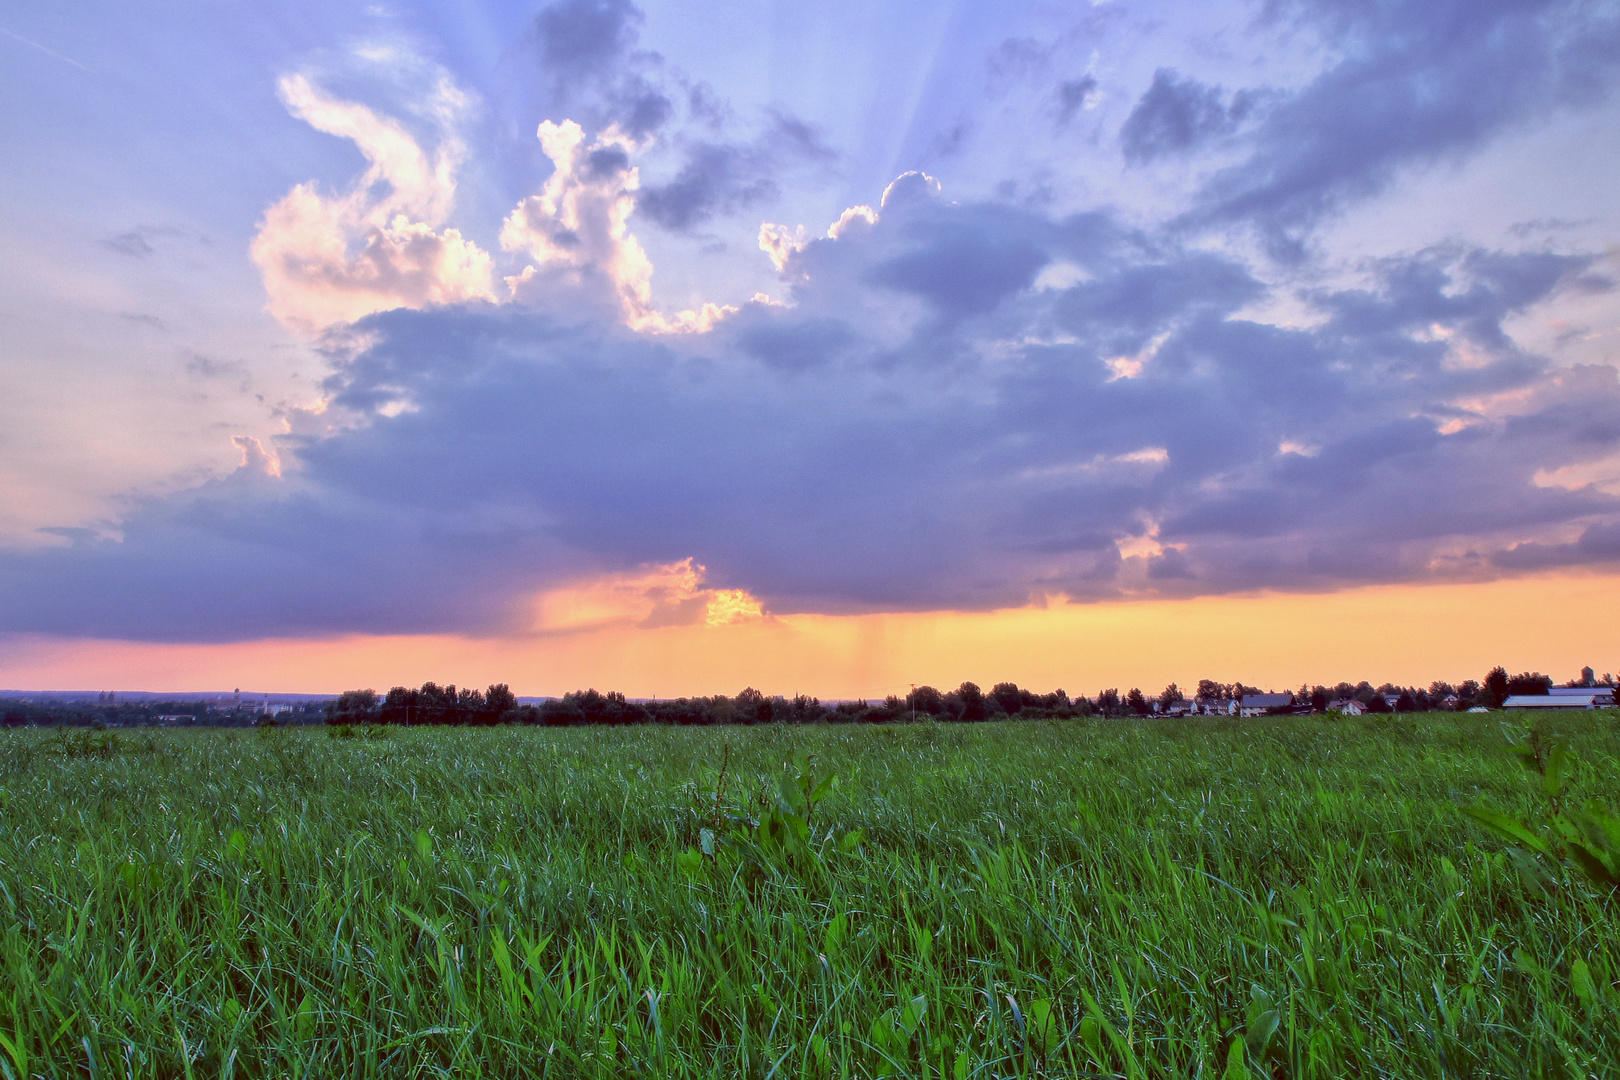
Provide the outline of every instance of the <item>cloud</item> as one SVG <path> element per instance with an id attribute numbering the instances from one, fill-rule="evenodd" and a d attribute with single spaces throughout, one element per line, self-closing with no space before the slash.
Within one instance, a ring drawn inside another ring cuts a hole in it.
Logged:
<path id="1" fill-rule="evenodd" d="M 1575 541 L 1566 543 L 1523 542 L 1496 553 L 1491 560 L 1495 565 L 1514 570 L 1537 570 L 1546 568 L 1620 563 L 1620 523 L 1608 523 L 1586 527 Z"/>
<path id="2" fill-rule="evenodd" d="M 1232 133 L 1254 107 L 1254 94 L 1240 93 L 1228 104 L 1221 88 L 1181 78 L 1172 69 L 1159 68 L 1152 83 L 1132 111 L 1121 130 L 1121 141 L 1127 161 L 1145 163 L 1164 156 L 1188 152 L 1213 139 Z M 1079 99 L 1066 111 L 1071 115 L 1092 89 L 1081 86 L 1073 88 Z M 1067 106 L 1072 83 L 1061 88 Z"/>
<path id="3" fill-rule="evenodd" d="M 1620 68 L 1620 15 L 1609 7 L 1572 0 L 1443 0 L 1414 4 L 1375 4 L 1341 0 L 1283 0 L 1266 8 L 1273 24 L 1318 35 L 1328 59 L 1321 73 L 1295 92 L 1275 95 L 1254 128 L 1246 155 L 1208 180 L 1186 222 L 1198 226 L 1252 222 L 1268 240 L 1274 253 L 1291 260 L 1301 257 L 1301 237 L 1323 216 L 1386 190 L 1401 169 L 1465 158 L 1504 132 L 1541 119 L 1557 109 L 1590 107 L 1607 99 Z M 1166 87 L 1160 104 L 1143 116 L 1163 116 L 1164 125 L 1144 124 L 1143 135 L 1159 131 L 1139 147 L 1156 153 L 1185 133 L 1195 143 L 1199 133 L 1220 127 L 1213 100 Z"/>
<path id="4" fill-rule="evenodd" d="M 571 117 L 584 129 L 622 138 L 636 151 L 656 147 L 672 151 L 677 163 L 668 176 L 651 181 L 644 177 L 636 201 L 640 217 L 674 233 L 687 233 L 718 217 L 738 214 L 777 198 L 783 174 L 801 165 L 826 165 L 836 157 L 818 127 L 781 110 L 765 110 L 763 126 L 750 137 L 740 139 L 726 133 L 735 127 L 732 109 L 706 84 L 666 67 L 660 55 L 637 48 L 645 15 L 629 0 L 557 0 L 543 8 L 533 21 L 533 42 L 545 85 L 540 107 L 555 123 Z M 688 125 L 679 125 L 679 103 L 684 103 Z"/>
<path id="5" fill-rule="evenodd" d="M 575 83 L 611 73 L 635 45 L 644 16 L 629 0 L 563 0 L 545 6 L 535 17 L 535 27 L 543 64 L 556 78 Z"/>
<path id="6" fill-rule="evenodd" d="M 320 131 L 353 141 L 369 165 L 347 192 L 326 196 L 314 182 L 300 184 L 267 211 L 250 248 L 262 273 L 271 313 L 287 325 L 311 334 L 377 311 L 494 299 L 490 256 L 456 229 L 440 229 L 454 205 L 455 176 L 465 152 L 453 129 L 469 102 L 445 75 L 439 78 L 421 109 L 440 129 L 440 144 L 430 155 L 400 122 L 360 104 L 340 100 L 324 92 L 304 73 L 281 78 L 277 89 L 290 112 Z"/>
<path id="7" fill-rule="evenodd" d="M 657 332 L 704 331 L 734 308 L 710 303 L 666 317 L 652 306 L 652 264 L 627 223 L 644 196 L 633 157 L 643 149 L 634 134 L 614 124 L 591 138 L 576 120 L 543 121 L 536 135 L 554 170 L 538 192 L 520 200 L 500 228 L 501 249 L 528 261 L 496 288 L 493 259 L 457 229 L 443 227 L 454 206 L 457 174 L 466 152 L 456 130 L 470 105 L 467 96 L 440 72 L 416 111 L 436 128 L 437 144 L 430 154 L 404 124 L 364 105 L 333 98 L 302 73 L 281 79 L 280 92 L 290 111 L 319 130 L 354 141 L 369 165 L 344 194 L 325 196 L 314 183 L 300 184 L 268 210 L 250 249 L 264 280 L 270 309 L 283 323 L 308 334 L 327 332 L 379 311 L 481 301 L 499 303 L 515 297 L 534 307 L 558 304 L 575 315 L 618 312 L 632 328 Z M 743 205 L 765 180 L 756 176 L 753 188 L 727 189 L 732 172 L 720 178 L 694 179 L 686 189 L 668 190 L 652 209 L 688 222 Z M 813 153 L 818 145 L 814 130 L 779 117 L 768 143 Z M 757 173 L 772 156 L 762 149 L 746 168 Z M 742 160 L 722 145 L 711 148 L 722 161 Z M 603 32 L 600 26 L 578 30 L 590 41 Z"/>
<path id="8" fill-rule="evenodd" d="M 362 422 L 241 447 L 242 467 L 197 489 L 135 502 L 116 539 L 74 534 L 48 550 L 0 555 L 0 630 L 193 640 L 352 632 L 563 633 L 607 619 L 641 625 L 778 613 L 997 607 L 1044 597 L 1178 596 L 1252 589 L 1331 589 L 1375 582 L 1469 580 L 1552 563 L 1609 558 L 1620 499 L 1592 487 L 1545 486 L 1538 478 L 1620 454 L 1620 381 L 1612 367 L 1560 368 L 1518 346 L 1503 326 L 1570 290 L 1605 290 L 1593 257 L 1441 246 L 1369 262 L 1358 281 L 1287 294 L 1311 316 L 1286 327 L 1247 316 L 1278 294 L 1239 260 L 1098 211 L 1061 217 L 997 203 L 948 201 L 933 178 L 910 173 L 827 229 L 770 233 L 785 296 L 747 302 L 689 335 L 649 306 L 649 265 L 626 225 L 638 188 L 628 138 L 559 123 L 540 130 L 555 173 L 508 221 L 505 240 L 533 264 L 512 302 L 397 308 L 364 316 L 326 389 L 331 407 Z"/>
<path id="9" fill-rule="evenodd" d="M 156 250 L 141 230 L 133 230 L 103 241 L 105 246 L 122 254 L 137 258 L 146 258 Z"/>
<path id="10" fill-rule="evenodd" d="M 733 309 L 710 303 L 667 317 L 654 309 L 651 286 L 653 265 L 628 225 L 640 188 L 639 171 L 629 163 L 634 144 L 614 128 L 590 141 L 580 125 L 570 120 L 560 124 L 544 121 L 536 133 L 555 170 L 538 193 L 523 199 L 502 224 L 501 247 L 534 260 L 519 273 L 506 279 L 513 296 L 537 306 L 557 305 L 576 314 L 592 308 L 598 312 L 616 308 L 629 327 L 652 332 L 705 331 Z"/>
<path id="11" fill-rule="evenodd" d="M 764 163 L 750 160 L 748 154 L 734 146 L 707 144 L 695 148 L 677 174 L 669 183 L 644 191 L 638 201 L 638 211 L 670 231 L 686 231 L 720 214 L 731 214 L 777 197 L 780 191 Z"/>
<path id="12" fill-rule="evenodd" d="M 533 19 L 533 34 L 541 72 L 548 81 L 552 106 L 582 116 L 592 128 L 615 127 L 637 142 L 662 129 L 675 116 L 675 106 L 669 94 L 645 73 L 661 66 L 656 54 L 636 50 L 644 14 L 629 0 L 558 0 L 542 8 Z"/>
<path id="13" fill-rule="evenodd" d="M 1090 103 L 1099 86 L 1098 80 L 1090 74 L 1078 78 L 1061 82 L 1056 90 L 1057 106 L 1057 121 L 1059 128 L 1068 125 L 1081 110 Z"/>
<path id="14" fill-rule="evenodd" d="M 686 147 L 683 164 L 669 182 L 644 188 L 637 201 L 637 212 L 671 232 L 686 232 L 719 216 L 734 215 L 779 197 L 778 179 L 798 165 L 828 165 L 837 157 L 818 128 L 790 115 L 774 112 L 765 131 L 751 142 L 735 143 L 698 140 Z"/>
<path id="15" fill-rule="evenodd" d="M 689 558 L 672 563 L 639 567 L 631 571 L 601 575 L 548 590 L 537 599 L 535 629 L 543 633 L 576 632 L 614 626 L 635 626 L 646 629 L 702 623 L 713 627 L 764 618 L 763 605 L 744 590 L 704 588 L 706 569 Z"/>
<path id="16" fill-rule="evenodd" d="M 176 227 L 143 225 L 100 241 L 103 246 L 120 254 L 139 259 L 148 259 L 159 249 L 154 240 L 173 240 L 185 237 L 185 231 Z"/>

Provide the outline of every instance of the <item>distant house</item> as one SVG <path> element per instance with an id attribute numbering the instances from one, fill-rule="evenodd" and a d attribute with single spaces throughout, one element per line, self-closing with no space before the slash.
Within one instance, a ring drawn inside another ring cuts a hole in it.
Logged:
<path id="1" fill-rule="evenodd" d="M 1331 702 L 1327 707 L 1328 711 L 1337 712 L 1344 715 L 1359 716 L 1368 712 L 1367 706 L 1352 697 Z"/>
<path id="2" fill-rule="evenodd" d="M 1585 688 L 1582 693 L 1562 693 L 1542 695 L 1510 695 L 1503 703 L 1503 709 L 1544 710 L 1566 710 L 1581 709 L 1586 710 L 1598 708 L 1599 693 L 1595 689 Z M 1612 693 L 1608 697 L 1612 703 Z"/>
<path id="3" fill-rule="evenodd" d="M 1247 717 L 1265 716 L 1273 713 L 1292 709 L 1296 698 L 1291 692 L 1266 694 L 1245 694 L 1237 704 L 1239 716 Z"/>
<path id="4" fill-rule="evenodd" d="M 1568 696 L 1581 697 L 1587 695 L 1596 695 L 1596 707 L 1612 707 L 1615 703 L 1614 686 L 1595 685 L 1588 687 L 1555 687 L 1550 689 L 1548 696 Z"/>
<path id="5" fill-rule="evenodd" d="M 1453 693 L 1448 695 L 1436 704 L 1437 708 L 1443 711 L 1456 711 L 1460 703 L 1460 699 L 1457 694 Z"/>

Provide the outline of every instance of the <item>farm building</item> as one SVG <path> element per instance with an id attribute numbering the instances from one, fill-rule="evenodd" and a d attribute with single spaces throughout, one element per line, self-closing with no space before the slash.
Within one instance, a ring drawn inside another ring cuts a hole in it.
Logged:
<path id="1" fill-rule="evenodd" d="M 1295 701 L 1294 695 L 1290 691 L 1285 693 L 1257 694 L 1246 694 L 1242 696 L 1238 710 L 1239 714 L 1244 717 L 1264 716 L 1272 713 L 1291 709 Z"/>
<path id="2" fill-rule="evenodd" d="M 1615 703 L 1613 686 L 1596 685 L 1587 687 L 1554 687 L 1549 690 L 1549 696 L 1568 696 L 1583 697 L 1587 695 L 1596 695 L 1596 707 L 1612 707 Z"/>
<path id="3" fill-rule="evenodd" d="M 1361 702 L 1352 698 L 1335 700 L 1327 706 L 1327 710 L 1345 715 L 1359 716 L 1364 714 L 1368 711 L 1366 706 Z"/>
<path id="4" fill-rule="evenodd" d="M 1598 700 L 1600 696 L 1595 690 L 1587 689 L 1581 694 L 1566 693 L 1539 695 L 1510 695 L 1503 703 L 1503 709 L 1525 709 L 1536 710 L 1559 709 L 1594 709 L 1599 707 Z M 1612 693 L 1608 699 L 1612 702 Z"/>

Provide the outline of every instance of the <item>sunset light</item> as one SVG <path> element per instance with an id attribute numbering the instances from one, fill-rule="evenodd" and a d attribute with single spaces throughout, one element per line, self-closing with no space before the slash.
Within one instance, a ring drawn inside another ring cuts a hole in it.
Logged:
<path id="1" fill-rule="evenodd" d="M 17 10 L 8 31 L 6 367 L 0 615 L 5 683 L 22 690 L 119 683 L 199 691 L 260 677 L 310 692 L 444 676 L 438 655 L 501 656 L 487 676 L 542 696 L 590 685 L 845 695 L 863 687 L 1014 677 L 1092 694 L 1102 685 L 1249 673 L 1270 683 L 1474 677 L 1520 653 L 1565 679 L 1583 664 L 1615 668 L 1614 639 L 1586 614 L 1620 579 L 1620 445 L 1611 69 L 1583 16 L 1503 14 L 1518 30 L 1260 5 L 921 10 L 636 7 L 627 0 L 570 0 L 532 9 L 495 4 L 461 20 L 386 5 L 193 23 L 177 7 L 132 34 L 41 5 Z M 1387 657 L 1354 621 L 1308 619 L 1372 595 L 1432 630 Z M 1497 594 L 1557 611 L 1557 656 L 1492 621 Z M 1216 610 L 1270 612 L 1234 653 L 1176 633 Z M 808 625 L 880 652 L 849 662 L 838 649 L 763 644 Z M 1096 644 L 1089 628 L 1122 617 L 1167 630 Z M 644 675 L 621 658 L 666 655 L 678 637 L 679 669 Z M 401 643 L 383 668 L 362 661 L 383 641 Z"/>
<path id="2" fill-rule="evenodd" d="M 666 1080 L 1302 1080 L 1620 1076 L 1620 0 L 361 0 L 6 0 L 0 16 L 0 1077 Z"/>

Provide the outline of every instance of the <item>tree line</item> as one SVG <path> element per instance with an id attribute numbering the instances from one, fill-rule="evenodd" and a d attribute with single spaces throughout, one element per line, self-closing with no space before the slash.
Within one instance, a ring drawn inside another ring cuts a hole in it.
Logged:
<path id="1" fill-rule="evenodd" d="M 47 699 L 0 698 L 0 727 L 129 727 L 162 726 L 251 727 L 266 721 L 257 703 L 222 703 L 191 699 L 140 701 L 118 700 L 114 694 L 103 692 L 96 701 L 67 701 Z M 324 702 L 302 702 L 289 707 L 275 716 L 277 725 L 320 724 L 325 717 Z"/>
<path id="2" fill-rule="evenodd" d="M 1205 679 L 1199 682 L 1191 700 L 1174 682 L 1152 697 L 1138 688 L 1101 690 L 1093 697 L 1070 697 L 1062 688 L 1043 695 L 1004 681 L 985 691 L 970 681 L 946 692 L 924 684 L 903 696 L 889 695 L 882 699 L 824 702 L 812 696 L 768 696 L 749 686 L 737 694 L 633 701 L 618 691 L 578 690 L 536 704 L 520 703 L 507 684 L 493 684 L 483 691 L 429 682 L 416 690 L 397 685 L 381 697 L 372 690 L 349 690 L 324 707 L 328 724 L 470 725 L 521 724 L 552 726 L 653 724 L 692 725 L 792 723 L 886 723 L 920 719 L 973 722 L 1010 718 L 1039 719 L 1170 715 L 1198 706 L 1214 712 L 1260 689 L 1239 682 L 1227 684 Z M 1511 676 L 1499 666 L 1479 681 L 1469 680 L 1455 686 L 1438 680 L 1423 688 L 1368 683 L 1302 686 L 1294 694 L 1297 705 L 1284 711 L 1322 712 L 1335 702 L 1354 699 L 1372 712 L 1499 707 L 1510 694 L 1546 694 L 1554 684 L 1552 678 L 1532 671 Z M 1612 675 L 1596 681 L 1588 668 L 1574 685 L 1613 685 Z"/>
<path id="3" fill-rule="evenodd" d="M 95 703 L 0 698 L 0 726 L 239 726 L 325 723 L 334 724 L 460 725 L 528 724 L 553 726 L 656 723 L 675 725 L 790 723 L 884 723 L 918 719 L 971 722 L 1018 717 L 1026 719 L 1171 715 L 1200 706 L 1216 712 L 1260 687 L 1202 679 L 1190 695 L 1173 682 L 1156 694 L 1108 687 L 1091 696 L 1070 696 L 1061 689 L 1042 694 L 1002 681 L 986 691 L 969 681 L 948 692 L 924 685 L 903 696 L 890 695 L 882 699 L 826 702 L 811 696 L 768 696 L 750 687 L 737 694 L 632 702 L 623 693 L 580 690 L 535 704 L 519 702 L 506 683 L 479 690 L 429 682 L 416 689 L 395 686 L 382 696 L 371 690 L 349 690 L 333 701 L 301 703 L 271 719 L 252 704 L 224 704 L 190 700 L 129 702 L 104 693 Z M 1534 671 L 1512 675 L 1498 666 L 1481 679 L 1454 685 L 1438 680 L 1423 688 L 1371 683 L 1301 686 L 1289 711 L 1324 712 L 1332 703 L 1349 699 L 1374 712 L 1499 707 L 1510 695 L 1547 694 L 1555 680 Z M 1615 686 L 1612 674 L 1598 678 L 1587 668 L 1569 686 Z"/>

